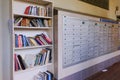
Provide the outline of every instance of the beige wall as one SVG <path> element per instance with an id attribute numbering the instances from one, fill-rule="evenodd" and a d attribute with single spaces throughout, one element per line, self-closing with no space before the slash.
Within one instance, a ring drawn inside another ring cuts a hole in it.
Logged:
<path id="1" fill-rule="evenodd" d="M 109 11 L 95 6 L 93 6 L 89 4 L 85 3 L 81 1 L 75 0 L 53 0 L 55 8 L 56 7 L 66 9 L 74 11 L 88 14 L 97 16 L 104 17 L 112 19 L 116 20 L 114 19 L 116 19 L 115 12 L 115 7 L 117 6 L 118 0 L 110 0 L 110 4 L 109 2 L 110 6 L 110 10 Z"/>

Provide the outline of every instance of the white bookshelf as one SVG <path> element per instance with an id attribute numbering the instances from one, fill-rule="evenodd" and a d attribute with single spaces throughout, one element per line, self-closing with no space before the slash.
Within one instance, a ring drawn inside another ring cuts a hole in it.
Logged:
<path id="1" fill-rule="evenodd" d="M 12 69 L 13 73 L 13 80 L 21 80 L 19 79 L 26 80 L 35 80 L 33 79 L 35 75 L 37 75 L 39 71 L 43 72 L 48 70 L 54 74 L 53 67 L 53 57 L 54 59 L 53 54 L 54 53 L 53 46 L 53 5 L 52 0 L 35 0 L 31 1 L 33 0 L 12 0 L 12 16 L 13 22 L 12 27 L 13 25 L 12 30 L 12 43 L 13 43 L 12 47 L 13 51 L 12 50 L 13 54 L 13 61 L 12 65 L 13 65 Z M 14 62 L 14 54 L 24 55 L 29 54 L 36 54 L 38 53 L 43 49 L 45 48 L 49 48 L 52 49 L 52 59 L 51 63 L 49 63 L 42 65 L 37 65 L 33 67 L 27 68 L 25 70 L 21 70 L 15 71 Z M 15 47 L 15 34 L 20 35 L 18 34 L 22 34 L 26 36 L 27 37 L 33 37 L 38 34 L 41 34 L 42 32 L 47 34 L 50 38 L 52 40 L 52 44 L 44 45 L 31 46 L 21 47 Z M 14 23 L 14 21 L 16 17 L 21 17 L 31 19 L 40 19 L 45 20 L 43 19 L 50 20 L 51 20 L 51 26 L 40 26 L 42 27 L 34 26 L 36 27 L 28 26 L 21 26 L 17 25 L 17 27 Z M 45 8 L 49 6 L 51 7 L 51 11 L 50 16 L 49 16 L 48 12 L 46 16 L 36 15 L 34 15 L 24 14 L 24 12 L 27 6 L 35 6 Z M 37 1 L 39 1 L 37 2 L 36 2 Z"/>

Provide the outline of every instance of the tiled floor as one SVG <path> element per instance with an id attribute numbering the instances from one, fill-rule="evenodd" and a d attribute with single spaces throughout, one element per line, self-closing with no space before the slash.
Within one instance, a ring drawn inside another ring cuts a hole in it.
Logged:
<path id="1" fill-rule="evenodd" d="M 119 62 L 117 63 L 116 63 L 110 67 L 106 69 L 109 71 L 105 72 L 102 72 L 102 71 L 98 73 L 96 73 L 96 74 L 92 76 L 85 80 L 120 80 L 120 62 Z"/>

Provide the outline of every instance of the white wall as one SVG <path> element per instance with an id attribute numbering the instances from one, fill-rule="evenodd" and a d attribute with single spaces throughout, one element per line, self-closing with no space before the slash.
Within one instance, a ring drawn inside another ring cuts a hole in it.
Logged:
<path id="1" fill-rule="evenodd" d="M 2 7 L 1 9 L 2 5 L 1 7 L 2 0 L 0 0 L 0 80 L 2 80 L 2 39 L 1 41 L 2 37 L 2 17 L 1 19 L 2 15 L 2 10 L 1 12 Z"/>
<path id="2" fill-rule="evenodd" d="M 11 41 L 10 40 L 11 33 L 10 35 L 8 27 L 8 22 L 10 15 L 10 8 L 9 10 L 10 6 L 10 1 L 13 1 L 11 0 L 2 0 L 2 11 L 1 10 L 0 12 L 2 12 L 2 32 L 3 36 L 2 34 L 3 38 L 2 37 L 3 48 L 3 80 L 13 80 L 11 77 L 12 73 L 11 69 L 12 71 L 12 66 L 10 58 L 11 58 L 12 54 L 10 50 L 11 46 L 10 45 Z"/>

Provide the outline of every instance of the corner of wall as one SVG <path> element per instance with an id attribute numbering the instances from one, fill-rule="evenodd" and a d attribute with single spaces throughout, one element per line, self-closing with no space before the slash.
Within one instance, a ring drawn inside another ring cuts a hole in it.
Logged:
<path id="1" fill-rule="evenodd" d="M 8 21 L 10 18 L 10 4 L 11 6 L 10 2 L 13 0 L 2 0 L 2 4 L 0 1 L 2 10 L 0 12 L 2 12 L 2 22 L 1 20 L 2 26 L 1 25 L 2 31 L 2 39 L 1 37 L 2 41 L 2 45 L 3 43 L 2 48 L 2 52 L 3 50 L 2 54 L 2 58 L 3 56 L 2 61 L 2 65 L 3 69 L 2 67 L 3 80 L 13 80 L 12 77 L 12 66 L 14 65 L 11 65 L 11 61 L 12 63 L 11 58 L 12 57 L 11 53 L 12 55 L 11 50 L 11 42 L 10 37 L 11 33 L 10 35 L 8 25 Z"/>
<path id="2" fill-rule="evenodd" d="M 3 64 L 2 59 L 3 54 L 2 47 L 2 39 L 1 41 L 2 37 L 2 18 L 0 18 L 0 52 L 1 50 L 0 55 L 1 55 L 0 58 L 0 80 L 4 80 L 2 78 L 3 75 L 1 74 L 3 73 L 2 70 L 2 62 Z M 2 16 L 2 5 L 1 7 L 2 0 L 0 0 L 0 16 Z"/>

